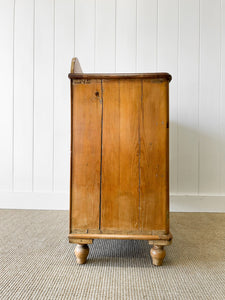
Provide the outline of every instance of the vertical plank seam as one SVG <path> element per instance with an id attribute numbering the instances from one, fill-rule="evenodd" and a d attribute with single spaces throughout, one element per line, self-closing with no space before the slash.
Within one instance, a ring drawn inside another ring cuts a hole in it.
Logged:
<path id="1" fill-rule="evenodd" d="M 177 192 L 179 192 L 180 191 L 179 186 L 179 164 L 179 123 L 180 103 L 179 98 L 180 100 L 180 86 L 179 88 L 180 80 L 180 0 L 178 0 L 178 27 L 177 46 L 177 137 L 176 135 L 177 140 L 176 145 L 177 143 L 177 158 L 176 156 L 177 164 L 176 180 L 177 188 Z"/>
<path id="2" fill-rule="evenodd" d="M 200 127 L 200 115 L 199 117 L 200 110 L 200 106 L 201 88 L 201 67 L 201 0 L 199 0 L 199 39 L 199 44 L 198 63 L 198 122 L 197 126 L 198 130 L 198 153 L 197 157 L 198 163 L 198 168 L 197 173 L 198 171 L 197 180 L 197 193 L 199 196 L 200 186 L 200 137 L 199 133 Z"/>
<path id="3" fill-rule="evenodd" d="M 119 189 L 118 194 L 120 198 L 121 192 L 121 158 L 120 160 L 121 154 L 121 150 L 120 152 L 121 146 L 120 142 L 121 136 L 121 96 L 120 98 L 121 92 L 121 79 L 118 79 L 118 84 L 119 90 L 118 88 L 119 94 L 119 123 L 119 147 L 118 145 L 119 151 L 119 158 L 118 156 L 119 162 Z M 119 214 L 119 210 L 118 213 L 118 215 L 120 218 Z M 119 225 L 120 227 L 120 224 Z"/>
<path id="4" fill-rule="evenodd" d="M 14 114 L 15 108 L 15 89 L 14 85 L 15 81 L 15 12 L 16 0 L 14 0 L 13 7 L 13 35 L 12 40 L 13 38 L 12 51 L 12 74 L 13 72 L 12 81 L 12 179 L 11 177 L 12 183 L 11 191 L 14 192 L 14 163 L 15 165 L 14 158 L 14 154 L 15 148 L 14 150 L 15 145 L 14 138 L 14 126 L 15 126 L 14 122 L 15 112 Z"/>
<path id="5" fill-rule="evenodd" d="M 115 0 L 115 73 L 117 70 L 117 0 Z"/>
<path id="6" fill-rule="evenodd" d="M 36 0 L 34 0 L 33 3 L 34 7 L 33 8 L 33 83 L 32 81 L 33 87 L 32 86 L 33 91 L 32 100 L 33 101 L 32 114 L 32 193 L 34 190 L 34 146 L 35 140 L 34 133 L 35 127 L 34 129 L 35 123 L 34 117 L 35 118 L 34 112 L 35 106 L 35 53 L 36 55 L 35 48 L 35 20 L 36 22 L 35 13 Z"/>
<path id="7" fill-rule="evenodd" d="M 73 123 L 73 107 L 74 95 L 73 88 L 72 79 L 70 79 L 70 94 L 71 92 L 70 99 L 70 136 L 70 199 L 69 216 L 69 231 L 71 234 L 72 230 L 72 178 L 73 170 L 72 166 L 73 160 Z"/>
<path id="8" fill-rule="evenodd" d="M 167 198 L 168 196 L 167 204 L 168 214 L 167 223 L 168 229 L 169 231 L 170 223 L 170 175 L 169 177 L 170 169 L 169 152 L 170 134 L 169 136 L 170 131 L 169 120 L 170 116 L 169 107 L 169 88 L 170 90 L 169 84 L 170 84 L 168 80 L 167 83 L 167 123 L 168 127 L 167 136 L 167 140 L 166 144 L 167 150 L 167 160 L 166 165 L 167 171 L 166 169 L 167 177 L 167 187 L 168 191 Z"/>
<path id="9" fill-rule="evenodd" d="M 142 116 L 143 98 L 143 78 L 141 81 L 141 100 L 139 112 L 139 133 L 138 131 L 139 139 L 139 167 L 138 165 L 139 171 L 139 222 L 138 227 L 140 231 L 141 229 L 141 120 Z"/>
<path id="10" fill-rule="evenodd" d="M 103 143 L 103 100 L 103 80 L 101 80 L 101 98 L 102 102 L 101 117 L 101 143 L 100 160 L 100 188 L 99 205 L 99 230 L 101 230 L 101 211 L 102 189 L 102 159 Z"/>
<path id="11" fill-rule="evenodd" d="M 53 125 L 52 132 L 52 192 L 56 191 L 55 190 L 54 174 L 55 172 L 55 1 L 53 1 L 53 75 L 53 83 L 52 81 L 53 86 L 52 107 L 52 127 Z"/>

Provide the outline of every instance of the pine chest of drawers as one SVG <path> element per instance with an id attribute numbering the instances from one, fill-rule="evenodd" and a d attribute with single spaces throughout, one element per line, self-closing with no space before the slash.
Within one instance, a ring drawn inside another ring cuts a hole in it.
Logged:
<path id="1" fill-rule="evenodd" d="M 153 246 L 150 252 L 154 265 L 161 265 L 165 255 L 164 246 L 170 245 L 172 238 L 169 228 L 169 109 L 168 92 L 171 76 L 167 73 L 121 74 L 88 74 L 82 73 L 78 60 L 73 58 L 70 76 L 71 83 L 71 178 L 70 201 L 70 225 L 69 242 L 77 244 L 75 251 L 78 264 L 85 263 L 89 251 L 88 244 L 92 243 L 94 239 L 136 239 L 145 240 Z"/>

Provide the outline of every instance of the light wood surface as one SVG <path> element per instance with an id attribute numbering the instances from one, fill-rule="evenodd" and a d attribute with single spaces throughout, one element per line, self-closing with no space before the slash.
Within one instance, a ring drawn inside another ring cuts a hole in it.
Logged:
<path id="1" fill-rule="evenodd" d="M 84 73 L 80 72 L 82 73 L 71 73 L 67 76 L 71 79 L 149 79 L 162 81 L 171 81 L 172 77 L 170 74 L 165 72 L 161 73 Z"/>
<path id="2" fill-rule="evenodd" d="M 152 259 L 152 263 L 157 266 L 161 266 L 163 262 L 163 260 L 165 257 L 166 253 L 163 246 L 159 245 L 154 245 L 152 249 L 151 247 L 150 254 Z"/>
<path id="3" fill-rule="evenodd" d="M 80 63 L 78 59 L 79 58 L 74 57 L 72 60 L 71 65 L 71 73 L 83 73 L 81 68 Z"/>
<path id="4" fill-rule="evenodd" d="M 160 242 L 165 243 L 162 245 L 167 245 L 171 244 L 172 237 L 172 233 L 166 234 L 161 234 L 159 233 L 154 235 L 150 234 L 141 234 L 139 231 L 139 234 L 133 232 L 121 234 L 117 232 L 116 232 L 108 234 L 104 233 L 77 233 L 70 233 L 68 238 L 72 241 L 74 239 L 122 239 L 127 240 L 132 239 L 143 240 L 147 240 L 150 244 L 154 244 L 155 241 L 157 245 Z"/>
<path id="5" fill-rule="evenodd" d="M 168 231 L 168 218 L 169 188 L 168 184 L 169 178 L 168 168 L 169 160 L 169 123 L 168 82 L 148 79 L 143 80 L 141 109 L 140 144 L 141 153 L 140 158 L 140 216 L 141 230 L 145 231 L 150 229 L 155 230 L 164 230 Z"/>
<path id="6" fill-rule="evenodd" d="M 166 252 L 162 248 L 172 242 L 172 236 L 169 231 L 169 105 L 168 88 L 171 77 L 168 73 L 124 74 L 82 74 L 78 60 L 73 59 L 71 69 L 73 73 L 69 74 L 71 81 L 71 188 L 70 227 L 69 242 L 79 244 L 75 251 L 79 265 L 85 263 L 88 252 L 86 244 L 91 243 L 93 239 L 135 239 L 146 240 L 153 245 L 151 252 L 153 264 L 161 265 Z"/>
<path id="7" fill-rule="evenodd" d="M 82 239 L 69 237 L 69 241 L 70 243 L 79 244 L 92 244 L 93 242 L 93 240 L 91 239 Z"/>
<path id="8" fill-rule="evenodd" d="M 89 248 L 87 244 L 78 244 L 75 249 L 76 260 L 78 264 L 85 264 L 87 260 L 87 257 L 89 253 Z"/>
<path id="9" fill-rule="evenodd" d="M 102 215 L 101 222 L 101 227 L 102 231 L 110 229 L 113 230 L 138 230 L 139 226 L 139 136 L 139 116 L 141 93 L 141 84 L 140 80 L 119 80 L 103 82 L 103 101 L 104 105 L 103 114 L 103 140 L 102 163 L 102 206 L 101 211 Z"/>
<path id="10" fill-rule="evenodd" d="M 77 229 L 82 229 L 86 230 L 99 228 L 99 210 L 100 188 L 100 170 L 101 148 L 101 128 L 102 106 L 100 101 L 101 89 L 101 82 L 98 80 L 93 80 L 86 84 L 82 84 L 74 82 L 72 86 L 74 98 L 73 101 L 73 121 L 72 129 L 73 133 L 72 146 L 72 173 L 71 177 L 72 185 L 71 197 L 72 204 L 71 206 L 72 230 Z"/>
<path id="11" fill-rule="evenodd" d="M 102 132 L 104 147 L 103 145 L 102 166 L 102 181 L 101 214 L 101 227 L 106 229 L 111 227 L 114 228 L 118 228 L 117 218 L 119 214 L 118 192 L 118 188 L 120 183 L 120 178 L 119 174 L 120 170 L 119 159 L 120 161 L 120 156 L 118 147 L 120 136 L 119 137 L 120 120 L 119 81 L 115 80 L 116 81 L 106 81 L 103 83 L 104 87 L 103 96 L 104 97 L 103 104 L 103 132 Z M 107 178 L 111 178 L 109 182 L 107 182 Z"/>

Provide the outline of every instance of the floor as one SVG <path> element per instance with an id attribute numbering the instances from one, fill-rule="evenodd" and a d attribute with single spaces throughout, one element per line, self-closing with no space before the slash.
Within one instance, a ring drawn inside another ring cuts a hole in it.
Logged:
<path id="1" fill-rule="evenodd" d="M 163 267 L 156 267 L 152 265 L 149 253 L 150 247 L 146 241 L 132 241 L 96 240 L 90 247 L 89 259 L 86 265 L 77 266 L 73 252 L 75 245 L 68 244 L 68 211 L 0 210 L 0 299 L 121 299 L 214 299 L 225 300 L 225 214 L 205 213 L 171 213 L 171 231 L 174 237 L 172 245 L 166 247 L 167 254 Z"/>

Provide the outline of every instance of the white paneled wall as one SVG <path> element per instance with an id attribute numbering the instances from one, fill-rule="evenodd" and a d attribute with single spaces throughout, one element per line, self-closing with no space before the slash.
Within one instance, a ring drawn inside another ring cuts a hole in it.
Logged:
<path id="1" fill-rule="evenodd" d="M 225 0 L 70 0 L 0 0 L 0 94 L 0 207 L 23 208 L 67 209 L 69 204 L 70 106 L 70 87 L 67 75 L 70 69 L 71 57 L 78 56 L 84 72 L 170 72 L 173 77 L 170 87 L 170 177 L 171 209 L 177 211 L 225 211 Z"/>

